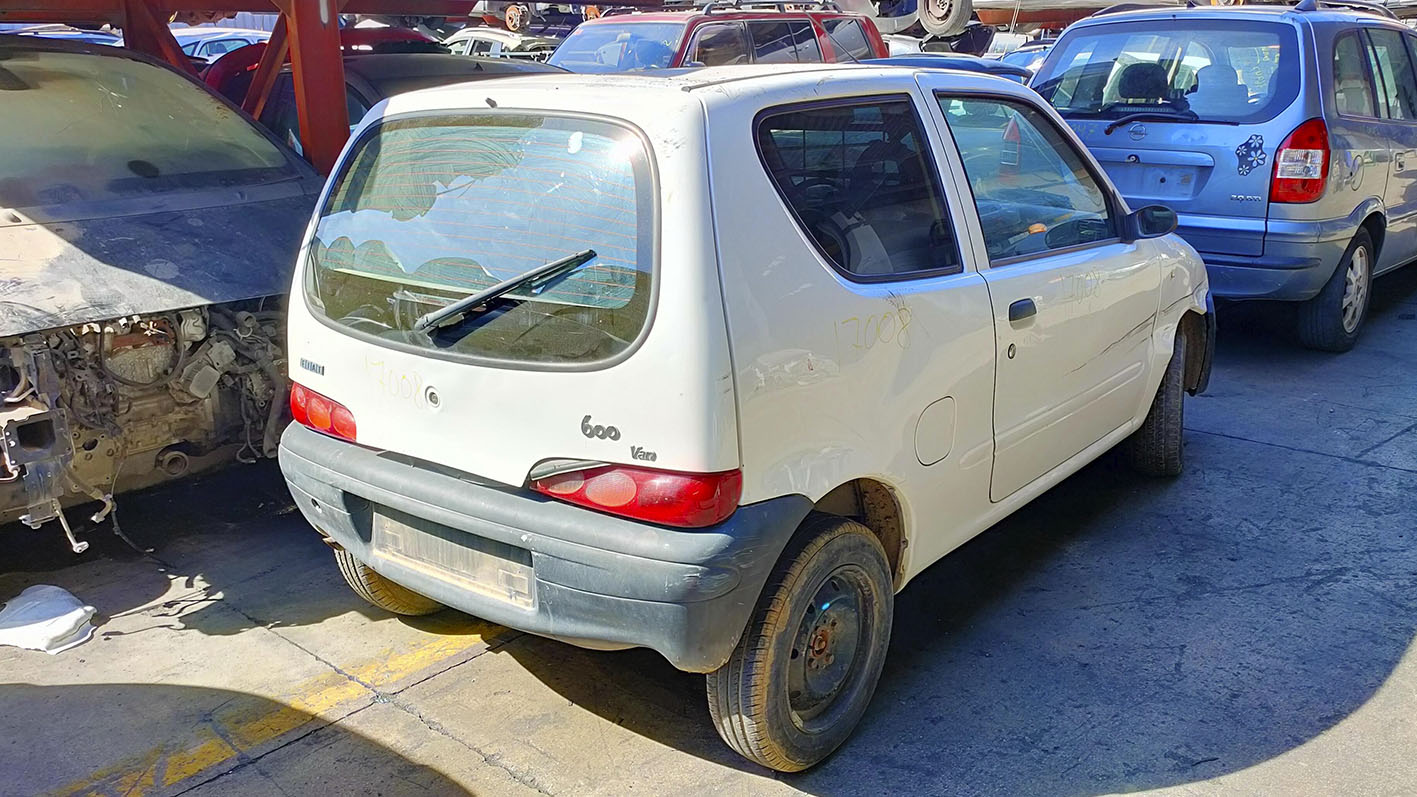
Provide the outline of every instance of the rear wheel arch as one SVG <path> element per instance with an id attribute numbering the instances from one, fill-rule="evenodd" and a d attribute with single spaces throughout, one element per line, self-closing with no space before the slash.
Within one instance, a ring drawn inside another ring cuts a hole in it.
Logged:
<path id="1" fill-rule="evenodd" d="M 1374 261 L 1380 256 L 1384 244 L 1386 229 L 1386 218 L 1381 212 L 1375 211 L 1368 214 L 1361 223 L 1360 227 L 1368 232 L 1372 243 Z"/>
<path id="2" fill-rule="evenodd" d="M 905 553 L 909 543 L 907 535 L 903 508 L 895 490 L 883 482 L 871 478 L 861 477 L 842 484 L 827 493 L 812 507 L 815 512 L 836 515 L 853 519 L 870 529 L 880 542 L 885 551 L 896 589 L 903 584 Z"/>

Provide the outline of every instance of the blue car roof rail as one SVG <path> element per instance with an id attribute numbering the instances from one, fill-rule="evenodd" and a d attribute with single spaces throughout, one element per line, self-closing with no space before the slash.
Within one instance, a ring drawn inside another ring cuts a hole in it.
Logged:
<path id="1" fill-rule="evenodd" d="M 1361 0 L 1301 0 L 1294 7 L 1295 11 L 1310 12 L 1325 9 L 1343 9 L 1370 13 L 1396 20 L 1397 16 L 1392 10 L 1380 3 Z"/>

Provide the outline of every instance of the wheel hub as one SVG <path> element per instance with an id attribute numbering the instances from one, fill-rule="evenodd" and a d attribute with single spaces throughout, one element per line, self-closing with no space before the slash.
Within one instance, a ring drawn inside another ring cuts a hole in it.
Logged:
<path id="1" fill-rule="evenodd" d="M 818 590 L 800 622 L 789 661 L 789 703 L 799 722 L 805 723 L 827 711 L 853 678 L 864 632 L 864 586 L 849 574 L 838 572 L 827 579 Z"/>

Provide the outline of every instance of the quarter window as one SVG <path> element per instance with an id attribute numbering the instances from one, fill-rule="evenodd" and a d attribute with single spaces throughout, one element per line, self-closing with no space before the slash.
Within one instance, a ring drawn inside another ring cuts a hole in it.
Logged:
<path id="1" fill-rule="evenodd" d="M 925 151 L 928 146 L 920 122 L 909 99 L 884 99 L 861 103 L 798 108 L 760 118 L 757 134 L 762 160 L 782 198 L 807 236 L 836 268 L 857 279 L 878 280 L 929 273 L 951 273 L 961 270 L 959 252 L 945 208 L 935 164 Z"/>
<path id="2" fill-rule="evenodd" d="M 1343 34 L 1336 42 L 1333 61 L 1335 106 L 1341 115 L 1372 117 L 1376 115 L 1374 94 L 1367 65 L 1367 56 L 1356 32 Z"/>
<path id="3" fill-rule="evenodd" d="M 1408 121 L 1417 120 L 1417 79 L 1401 33 L 1389 30 L 1370 30 L 1368 34 L 1371 42 L 1375 68 L 1381 83 L 1381 92 L 1387 111 L 1387 116 L 1392 119 Z"/>
<path id="4" fill-rule="evenodd" d="M 835 18 L 822 21 L 838 61 L 851 61 L 874 58 L 874 54 L 859 22 L 855 19 Z"/>
<path id="5" fill-rule="evenodd" d="M 1117 238 L 1116 224 L 1104 192 L 1079 152 L 1041 112 L 1025 104 L 1009 100 L 978 97 L 940 97 L 941 106 L 960 153 L 979 214 L 986 247 L 991 263 Z"/>

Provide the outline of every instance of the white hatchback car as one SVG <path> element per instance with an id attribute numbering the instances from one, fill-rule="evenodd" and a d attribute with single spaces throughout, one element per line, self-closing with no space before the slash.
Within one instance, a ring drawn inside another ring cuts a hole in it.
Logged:
<path id="1" fill-rule="evenodd" d="M 806 65 L 707 69 L 669 76 L 542 76 L 405 93 L 375 107 L 355 133 L 329 183 L 300 255 L 289 322 L 295 424 L 284 434 L 280 462 L 300 510 L 334 547 L 341 571 L 358 594 L 391 612 L 419 615 L 447 605 L 509 626 L 595 648 L 652 647 L 682 670 L 708 673 L 709 710 L 724 740 L 746 757 L 783 771 L 806 769 L 843 743 L 869 703 L 888 647 L 894 593 L 938 559 L 1118 443 L 1144 472 L 1180 472 L 1182 394 L 1205 388 L 1214 338 L 1205 270 L 1163 207 L 1131 212 L 1056 114 L 1023 86 L 984 75 L 888 67 Z"/>

